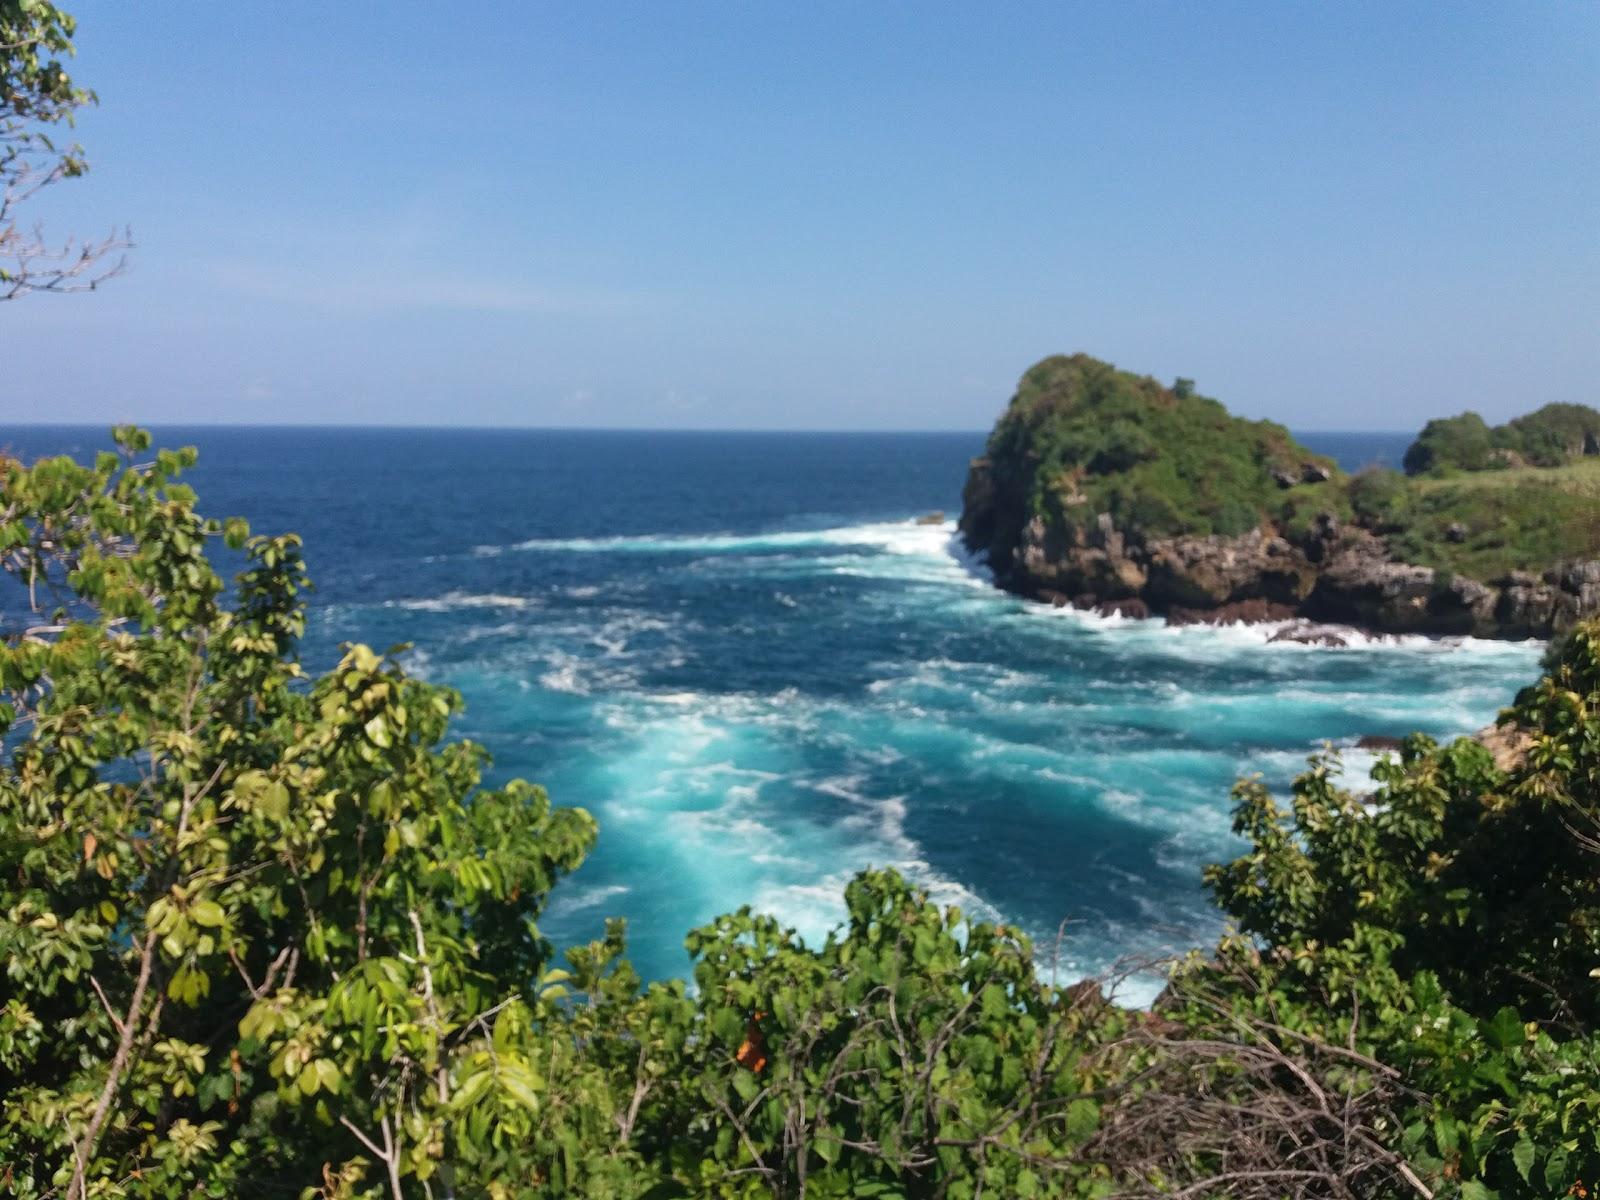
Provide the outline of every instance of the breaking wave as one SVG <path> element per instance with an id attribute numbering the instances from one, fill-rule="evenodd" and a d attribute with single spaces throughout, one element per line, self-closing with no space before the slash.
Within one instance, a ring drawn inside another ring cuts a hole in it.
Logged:
<path id="1" fill-rule="evenodd" d="M 861 868 L 894 865 L 939 900 L 1026 928 L 1066 977 L 1106 969 L 1125 954 L 1180 950 L 1214 936 L 1220 924 L 1198 884 L 1201 865 L 1235 853 L 1228 794 L 1235 778 L 1255 773 L 1282 790 L 1322 746 L 1418 729 L 1446 737 L 1484 726 L 1536 668 L 1536 644 L 1346 635 L 1343 650 L 1271 640 L 1281 626 L 1176 627 L 1026 603 L 988 586 L 986 569 L 962 550 L 952 524 L 882 521 L 767 531 L 529 539 L 481 548 L 452 567 L 466 576 L 428 596 L 323 609 L 330 631 L 381 624 L 401 641 L 426 617 L 430 677 L 461 689 L 469 703 L 463 732 L 493 749 L 499 774 L 538 779 L 559 803 L 587 806 L 601 820 L 601 844 L 568 892 L 558 889 L 543 926 L 558 942 L 588 939 L 608 913 L 629 917 L 634 958 L 648 975 L 683 974 L 683 931 L 744 903 L 772 912 L 810 940 L 843 920 L 842 887 Z M 1365 791 L 1376 754 L 1345 750 L 1345 785 Z"/>

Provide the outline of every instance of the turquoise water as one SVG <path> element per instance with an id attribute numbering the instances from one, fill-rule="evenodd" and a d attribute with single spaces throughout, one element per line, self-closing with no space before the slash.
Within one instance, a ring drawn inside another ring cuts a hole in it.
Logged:
<path id="1" fill-rule="evenodd" d="M 1063 924 L 1061 974 L 1101 970 L 1121 955 L 1178 949 L 1210 939 L 1220 927 L 1198 883 L 1201 865 L 1230 855 L 1229 786 L 1254 771 L 1282 789 L 1324 739 L 1350 746 L 1361 734 L 1462 733 L 1485 725 L 1537 669 L 1538 645 L 1366 639 L 1343 651 L 1267 642 L 1270 629 L 1177 629 L 1033 606 L 996 592 L 954 541 L 953 524 L 910 524 L 929 509 L 955 510 L 966 460 L 982 446 L 979 435 L 694 435 L 166 430 L 162 440 L 197 442 L 204 458 L 195 479 L 210 512 L 245 514 L 257 529 L 301 530 L 318 584 L 307 654 L 324 665 L 342 640 L 416 644 L 406 657 L 417 672 L 462 690 L 469 706 L 460 730 L 494 752 L 496 778 L 521 774 L 598 816 L 598 851 L 554 896 L 545 929 L 560 942 L 594 936 L 606 914 L 629 917 L 635 962 L 650 976 L 683 972 L 682 933 L 714 914 L 751 903 L 818 937 L 841 916 L 843 883 L 864 866 L 894 864 L 945 900 L 1019 924 L 1050 944 Z M 8 435 L 21 453 L 96 446 L 85 430 L 30 430 Z M 1312 444 L 1354 462 L 1396 452 L 1390 441 L 1330 438 Z M 1359 785 L 1372 757 L 1350 751 L 1345 771 Z"/>

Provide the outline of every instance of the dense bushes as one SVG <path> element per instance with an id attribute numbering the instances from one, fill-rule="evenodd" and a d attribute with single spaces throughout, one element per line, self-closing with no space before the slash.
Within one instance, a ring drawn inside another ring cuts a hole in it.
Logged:
<path id="1" fill-rule="evenodd" d="M 1514 419 L 1497 431 L 1498 443 L 1517 452 L 1530 464 L 1543 467 L 1558 466 L 1578 458 L 1600 453 L 1600 412 L 1588 406 L 1566 403 L 1551 403 L 1532 413 Z"/>
<path id="2" fill-rule="evenodd" d="M 1490 429 L 1477 412 L 1467 412 L 1455 417 L 1431 419 L 1405 453 L 1403 463 L 1406 473 L 1413 475 L 1450 469 L 1469 470 L 1482 470 L 1492 465 L 1491 456 L 1495 448 Z"/>
<path id="3" fill-rule="evenodd" d="M 0 1179 L 17 1196 L 917 1197 L 1170 1195 L 1239 1197 L 1560 1195 L 1600 1171 L 1600 883 L 1600 628 L 1580 627 L 1511 712 L 1518 752 L 1497 762 L 1478 743 L 1410 740 L 1371 799 L 1345 793 L 1322 756 L 1298 782 L 1287 810 L 1254 781 L 1236 795 L 1244 854 L 1207 878 L 1240 933 L 1178 965 L 1152 1013 L 1120 1009 L 1094 987 L 1047 984 L 1022 933 L 943 910 L 891 872 L 867 872 L 849 886 L 847 925 L 816 947 L 765 917 L 741 911 L 688 934 L 695 980 L 642 986 L 626 962 L 621 923 L 557 967 L 536 923 L 548 893 L 592 844 L 593 822 L 521 782 L 492 793 L 478 787 L 481 751 L 444 737 L 457 698 L 358 646 L 326 677 L 305 679 L 295 660 L 304 579 L 293 537 L 247 539 L 242 523 L 202 521 L 177 476 L 190 451 L 138 467 L 8 464 L 0 493 L 0 552 L 13 577 L 31 582 L 37 610 L 7 629 L 0 660 L 8 759 L 0 773 L 0 945 L 8 980 L 0 1016 Z M 204 552 L 220 536 L 248 551 L 248 567 L 227 593 Z"/>
<path id="4" fill-rule="evenodd" d="M 1600 452 L 1600 411 L 1578 404 L 1554 403 L 1491 429 L 1475 411 L 1454 417 L 1431 420 L 1404 454 L 1406 474 L 1444 474 L 1453 471 L 1473 471 L 1520 466 L 1557 467 Z"/>
<path id="5" fill-rule="evenodd" d="M 1548 471 L 1493 471 L 1440 479 L 1425 478 L 1409 481 L 1405 491 L 1392 499 L 1374 528 L 1383 533 L 1398 558 L 1492 582 L 1516 570 L 1539 574 L 1564 561 L 1600 557 L 1600 459 Z"/>
<path id="6" fill-rule="evenodd" d="M 1520 695 L 1507 716 L 1503 762 L 1469 739 L 1442 746 L 1415 735 L 1398 758 L 1378 768 L 1379 792 L 1365 799 L 1338 789 L 1325 759 L 1297 781 L 1291 811 L 1282 810 L 1258 783 L 1241 784 L 1235 829 L 1252 844 L 1247 855 L 1206 875 L 1220 902 L 1255 941 L 1223 946 L 1219 959 L 1263 954 L 1264 993 L 1294 1029 L 1327 1037 L 1347 1029 L 1350 1044 L 1396 1071 L 1408 1090 L 1391 1143 L 1431 1179 L 1450 1178 L 1464 1195 L 1556 1195 L 1600 1170 L 1600 986 L 1600 874 L 1600 625 L 1589 624 L 1564 639 L 1549 675 Z"/>
<path id="7" fill-rule="evenodd" d="M 1219 402 L 1195 394 L 1191 382 L 1175 390 L 1080 354 L 1045 359 L 1027 372 L 990 439 L 986 455 L 999 504 L 1027 519 L 1036 516 L 1059 528 L 1086 527 L 1100 512 L 1110 513 L 1122 527 L 1149 536 L 1243 532 L 1283 512 L 1287 484 L 1300 485 L 1304 473 L 1336 475 L 1331 462 L 1304 449 L 1278 424 L 1233 418 Z"/>

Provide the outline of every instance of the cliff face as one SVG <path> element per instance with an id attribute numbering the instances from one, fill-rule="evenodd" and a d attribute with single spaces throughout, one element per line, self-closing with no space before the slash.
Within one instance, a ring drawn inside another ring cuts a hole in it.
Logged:
<path id="1" fill-rule="evenodd" d="M 1561 564 L 1540 575 L 1521 572 L 1489 584 L 1392 559 L 1385 540 L 1365 530 L 1332 528 L 1325 537 L 1297 544 L 1260 528 L 1238 536 L 1175 537 L 1141 541 L 1124 536 L 1109 519 L 1086 535 L 1052 536 L 1037 517 L 1026 524 L 1009 561 L 989 559 L 998 583 L 1009 591 L 1040 601 L 1138 617 L 1164 615 L 1174 622 L 1223 622 L 1301 618 L 1320 623 L 1349 625 L 1378 632 L 1446 634 L 1502 638 L 1551 637 L 1600 610 L 1600 561 Z"/>
<path id="2" fill-rule="evenodd" d="M 1129 376 L 1081 357 L 1047 361 L 1030 372 L 991 440 L 988 454 L 972 463 L 964 493 L 960 530 L 969 548 L 985 552 L 999 586 L 1033 599 L 1136 616 L 1164 615 L 1175 621 L 1220 621 L 1300 618 L 1379 631 L 1515 638 L 1551 636 L 1600 611 L 1600 561 L 1555 562 L 1539 573 L 1514 571 L 1487 581 L 1399 559 L 1388 538 L 1364 526 L 1351 510 L 1341 476 L 1274 427 L 1230 419 L 1222 434 L 1247 440 L 1240 452 L 1229 453 L 1187 436 L 1153 380 L 1128 388 Z M 1078 447 L 1106 421 L 1138 424 L 1117 436 L 1155 448 L 1133 462 L 1163 503 L 1144 502 L 1127 457 L 1097 462 Z M 1102 404 L 1107 391 L 1123 393 Z"/>

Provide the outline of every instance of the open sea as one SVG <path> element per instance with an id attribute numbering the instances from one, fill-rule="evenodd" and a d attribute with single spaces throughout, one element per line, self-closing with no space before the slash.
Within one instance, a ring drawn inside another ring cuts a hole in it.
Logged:
<path id="1" fill-rule="evenodd" d="M 1232 856 L 1229 786 L 1252 772 L 1282 790 L 1323 742 L 1349 746 L 1363 734 L 1461 734 L 1484 726 L 1537 671 L 1539 645 L 1406 639 L 1331 649 L 1269 643 L 1267 628 L 1179 628 L 1054 610 L 1000 594 L 952 538 L 967 461 L 983 447 L 982 434 L 748 434 L 208 428 L 157 429 L 158 445 L 197 444 L 202 460 L 190 477 L 209 516 L 245 515 L 256 532 L 300 531 L 315 583 L 305 657 L 324 668 L 344 641 L 414 645 L 405 658 L 418 674 L 461 690 L 469 705 L 458 731 L 492 751 L 496 780 L 520 775 L 546 786 L 557 804 L 586 806 L 601 822 L 599 849 L 553 896 L 544 930 L 560 944 L 596 936 L 607 914 L 628 917 L 634 962 L 649 977 L 685 973 L 684 931 L 716 914 L 749 903 L 817 938 L 841 918 L 844 882 L 867 865 L 895 865 L 943 900 L 1023 926 L 1047 947 L 1059 941 L 1062 978 L 1101 970 L 1121 956 L 1187 948 L 1214 937 L 1221 926 L 1199 883 L 1202 864 Z M 0 433 L 14 454 L 91 454 L 109 443 L 101 430 L 15 426 Z M 1301 434 L 1347 467 L 1398 462 L 1407 434 Z M 1350 751 L 1344 770 L 1359 785 L 1373 756 Z M 910 523 L 935 509 L 952 518 L 939 525 Z"/>

